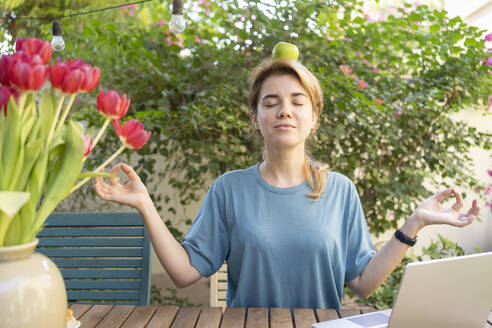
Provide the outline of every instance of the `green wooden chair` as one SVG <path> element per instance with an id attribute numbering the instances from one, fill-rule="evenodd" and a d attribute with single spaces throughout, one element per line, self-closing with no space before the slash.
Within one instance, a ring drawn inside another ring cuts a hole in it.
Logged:
<path id="1" fill-rule="evenodd" d="M 139 213 L 54 213 L 46 219 L 45 228 L 38 234 L 39 242 L 37 251 L 51 258 L 59 268 L 65 281 L 69 303 L 102 304 L 119 304 L 148 305 L 150 296 L 151 266 L 151 252 L 149 236 Z"/>

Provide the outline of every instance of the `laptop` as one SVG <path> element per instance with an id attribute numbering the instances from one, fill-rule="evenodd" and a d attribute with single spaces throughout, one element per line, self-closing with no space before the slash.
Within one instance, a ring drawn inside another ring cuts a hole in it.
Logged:
<path id="1" fill-rule="evenodd" d="M 483 328 L 492 309 L 492 252 L 483 253 L 450 258 L 411 263 L 407 264 L 395 302 L 392 310 L 381 311 L 313 324 L 312 327 L 319 328 L 445 328 L 453 327 Z"/>

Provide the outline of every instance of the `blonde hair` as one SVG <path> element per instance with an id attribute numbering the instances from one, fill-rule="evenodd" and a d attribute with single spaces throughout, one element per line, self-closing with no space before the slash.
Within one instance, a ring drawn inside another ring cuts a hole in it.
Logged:
<path id="1" fill-rule="evenodd" d="M 249 101 L 250 109 L 256 116 L 258 105 L 258 101 L 263 82 L 270 76 L 276 74 L 289 74 L 295 76 L 299 81 L 307 93 L 313 107 L 313 110 L 318 118 L 321 113 L 323 105 L 323 100 L 322 89 L 318 80 L 311 71 L 299 62 L 290 60 L 280 59 L 274 60 L 266 60 L 254 69 L 250 77 Z M 326 164 L 314 160 L 305 152 L 304 173 L 309 186 L 313 192 L 306 194 L 316 202 L 322 194 L 329 168 Z M 312 130 L 310 135 L 313 135 L 319 125 L 317 122 L 315 126 Z M 265 159 L 265 151 L 263 156 Z"/>

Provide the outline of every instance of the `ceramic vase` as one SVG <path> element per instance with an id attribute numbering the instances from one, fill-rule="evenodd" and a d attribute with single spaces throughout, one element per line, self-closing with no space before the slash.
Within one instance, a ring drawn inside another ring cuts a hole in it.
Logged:
<path id="1" fill-rule="evenodd" d="M 4 247 L 0 247 L 0 327 L 5 328 L 61 328 L 66 327 L 67 309 L 67 298 L 64 280 L 57 266 L 47 257 L 35 251 L 38 240 L 27 244 Z"/>

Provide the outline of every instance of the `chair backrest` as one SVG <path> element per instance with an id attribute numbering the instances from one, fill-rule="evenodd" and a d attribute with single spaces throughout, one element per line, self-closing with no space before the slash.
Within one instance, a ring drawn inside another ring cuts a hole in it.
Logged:
<path id="1" fill-rule="evenodd" d="M 224 263 L 222 267 L 214 274 L 210 277 L 210 306 L 215 307 L 221 307 L 226 308 L 227 282 L 227 264 Z"/>
<path id="2" fill-rule="evenodd" d="M 44 229 L 38 234 L 39 243 L 36 250 L 52 259 L 60 270 L 65 281 L 69 303 L 104 304 L 121 304 L 148 305 L 150 296 L 151 260 L 151 252 L 149 234 L 139 213 L 54 213 L 47 218 Z"/>

